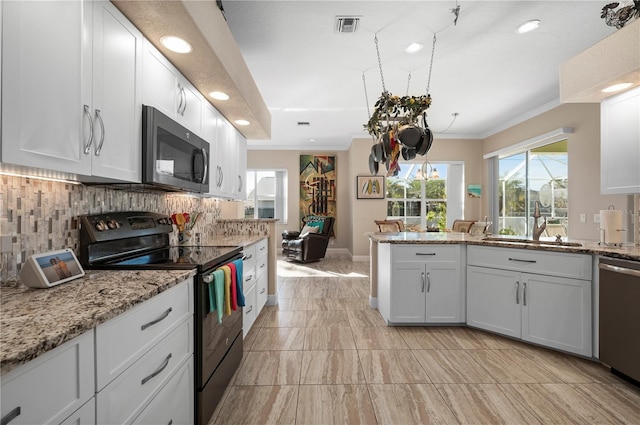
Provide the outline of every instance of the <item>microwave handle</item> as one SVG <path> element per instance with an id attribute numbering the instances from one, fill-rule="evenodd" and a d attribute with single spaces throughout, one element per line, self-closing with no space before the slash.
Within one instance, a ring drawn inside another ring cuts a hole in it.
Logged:
<path id="1" fill-rule="evenodd" d="M 203 174 L 202 184 L 207 184 L 208 182 L 208 164 L 209 160 L 208 159 L 208 155 L 206 149 L 202 148 L 201 150 L 202 152 L 204 169 Z"/>

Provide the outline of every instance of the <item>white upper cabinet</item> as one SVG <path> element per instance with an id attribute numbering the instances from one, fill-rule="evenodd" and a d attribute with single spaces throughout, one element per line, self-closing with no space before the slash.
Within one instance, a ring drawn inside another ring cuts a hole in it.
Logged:
<path id="1" fill-rule="evenodd" d="M 75 1 L 44 1 L 40 2 L 4 2 L 2 13 L 3 34 L 2 39 L 2 112 L 2 162 L 11 164 L 123 181 L 139 182 L 141 169 L 140 125 L 141 121 L 140 59 L 142 36 L 109 2 Z"/>
<path id="2" fill-rule="evenodd" d="M 149 41 L 145 40 L 144 45 L 143 74 L 143 103 L 156 108 L 182 125 L 189 130 L 203 136 L 203 112 L 204 100 L 194 87 L 181 74 Z"/>
<path id="3" fill-rule="evenodd" d="M 601 194 L 625 194 L 640 193 L 640 87 L 609 98 L 602 101 L 601 106 Z"/>
<path id="4" fill-rule="evenodd" d="M 237 182 L 235 198 L 239 200 L 244 200 L 246 196 L 247 153 L 247 143 L 246 139 L 243 135 L 236 131 L 237 139 L 237 147 L 238 151 L 237 160 L 238 167 L 237 176 Z"/>

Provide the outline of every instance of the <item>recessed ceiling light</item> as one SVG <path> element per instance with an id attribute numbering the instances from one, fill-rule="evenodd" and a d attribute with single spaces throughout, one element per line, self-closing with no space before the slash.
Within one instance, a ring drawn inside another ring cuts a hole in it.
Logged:
<path id="1" fill-rule="evenodd" d="M 405 48 L 405 51 L 408 53 L 415 53 L 423 49 L 424 45 L 420 43 L 415 42 L 410 44 Z"/>
<path id="2" fill-rule="evenodd" d="M 622 83 L 618 84 L 612 85 L 601 90 L 604 93 L 610 93 L 618 91 L 623 90 L 633 85 L 632 83 Z"/>
<path id="3" fill-rule="evenodd" d="M 311 143 L 316 142 L 316 139 L 309 139 L 309 143 L 310 141 Z"/>
<path id="4" fill-rule="evenodd" d="M 521 24 L 517 29 L 516 32 L 519 34 L 523 34 L 532 31 L 536 29 L 540 26 L 541 22 L 540 20 L 536 19 L 525 22 L 525 23 Z"/>
<path id="5" fill-rule="evenodd" d="M 217 100 L 223 100 L 221 101 L 228 100 L 229 100 L 230 97 L 226 93 L 218 91 L 213 91 L 209 93 L 209 95 L 210 97 Z"/>
<path id="6" fill-rule="evenodd" d="M 188 53 L 193 50 L 192 46 L 185 40 L 175 36 L 163 36 L 160 40 L 163 46 L 172 51 L 178 53 Z"/>
<path id="7" fill-rule="evenodd" d="M 233 121 L 240 126 L 246 126 L 250 124 L 250 122 L 246 120 L 242 119 L 241 119 Z"/>

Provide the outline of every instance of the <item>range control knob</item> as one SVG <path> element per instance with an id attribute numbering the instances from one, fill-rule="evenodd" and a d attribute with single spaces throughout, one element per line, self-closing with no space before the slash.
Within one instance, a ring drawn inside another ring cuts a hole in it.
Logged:
<path id="1" fill-rule="evenodd" d="M 107 224 L 102 220 L 99 221 L 95 223 L 95 227 L 97 231 L 103 231 L 107 229 Z"/>
<path id="2" fill-rule="evenodd" d="M 107 222 L 107 227 L 110 229 L 116 229 L 120 227 L 119 223 L 114 219 L 112 219 Z"/>

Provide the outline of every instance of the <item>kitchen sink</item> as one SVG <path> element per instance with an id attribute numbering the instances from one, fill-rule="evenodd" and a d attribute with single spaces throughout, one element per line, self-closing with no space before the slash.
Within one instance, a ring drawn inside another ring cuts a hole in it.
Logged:
<path id="1" fill-rule="evenodd" d="M 523 238 L 505 237 L 493 236 L 495 237 L 485 237 L 481 239 L 484 241 L 499 242 L 516 243 L 532 245 L 546 245 L 566 247 L 581 247 L 583 244 L 576 242 L 561 241 L 551 240 L 536 240 Z"/>

